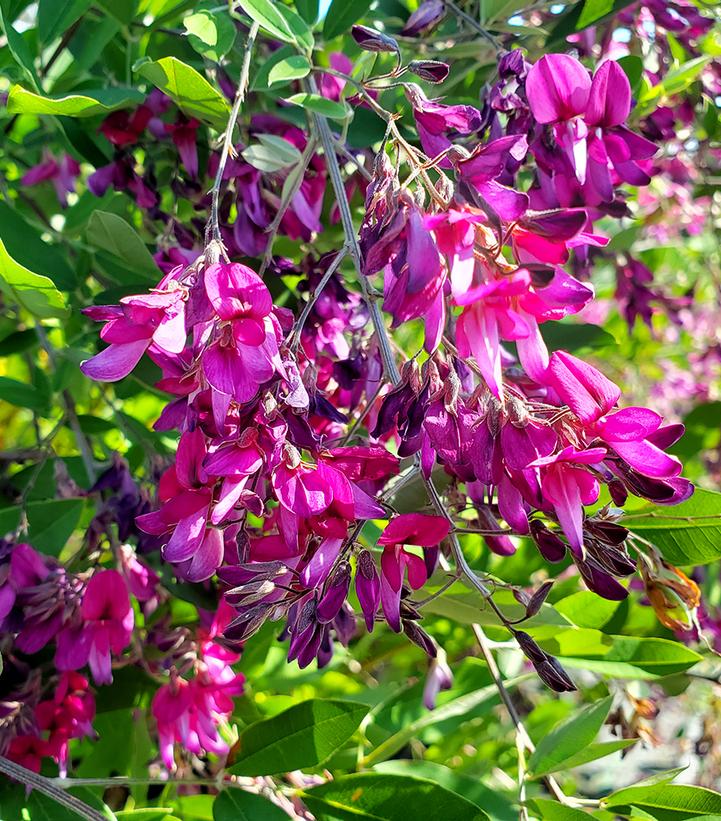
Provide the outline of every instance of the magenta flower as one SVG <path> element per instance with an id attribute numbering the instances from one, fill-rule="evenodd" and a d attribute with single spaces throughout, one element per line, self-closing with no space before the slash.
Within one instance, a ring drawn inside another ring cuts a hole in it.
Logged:
<path id="1" fill-rule="evenodd" d="M 437 547 L 450 531 L 450 523 L 443 517 L 413 513 L 399 515 L 388 523 L 377 543 L 385 548 L 381 558 L 381 601 L 386 619 L 390 627 L 396 632 L 401 632 L 400 606 L 401 592 L 404 577 L 407 573 L 408 582 L 413 590 L 418 590 L 426 583 L 429 574 L 426 562 L 423 558 L 404 549 L 404 544 L 430 548 Z"/>
<path id="2" fill-rule="evenodd" d="M 51 755 L 58 763 L 60 777 L 66 777 L 69 759 L 69 740 L 86 737 L 95 738 L 96 734 L 92 726 L 92 722 L 95 716 L 95 699 L 90 691 L 87 679 L 77 672 L 62 672 L 52 699 L 40 702 L 34 710 L 39 730 L 48 733 L 47 746 L 47 755 Z"/>
<path id="3" fill-rule="evenodd" d="M 84 309 L 83 313 L 94 319 L 107 322 L 100 333 L 101 339 L 109 343 L 108 347 L 92 358 L 81 363 L 81 369 L 89 378 L 101 381 L 117 381 L 128 375 L 151 346 L 160 352 L 177 355 L 183 351 L 186 341 L 185 310 L 188 291 L 169 275 L 163 279 L 157 289 L 149 294 L 121 298 L 119 306 L 96 306 Z"/>
<path id="4" fill-rule="evenodd" d="M 543 382 L 553 389 L 562 402 L 566 403 L 582 422 L 591 423 L 608 413 L 616 405 L 621 394 L 620 389 L 594 367 L 563 351 L 556 351 L 551 356 L 549 366 Z"/>
<path id="5" fill-rule="evenodd" d="M 233 710 L 233 696 L 242 694 L 244 678 L 241 674 L 236 674 L 223 658 L 222 648 L 211 643 L 196 664 L 194 677 L 189 681 L 181 678 L 172 669 L 170 682 L 161 686 L 153 698 L 151 709 L 157 724 L 162 759 L 169 771 L 175 772 L 174 747 L 176 743 L 189 752 L 198 755 L 209 752 L 221 755 L 228 752 L 228 746 L 219 733 L 219 727 L 227 722 Z M 213 652 L 214 648 L 220 650 L 218 654 Z"/>
<path id="6" fill-rule="evenodd" d="M 526 80 L 526 90 L 531 111 L 538 122 L 552 127 L 555 140 L 579 185 L 588 185 L 599 203 L 613 200 L 613 185 L 616 180 L 636 185 L 648 183 L 649 178 L 637 163 L 650 157 L 656 152 L 656 145 L 623 126 L 631 110 L 631 89 L 625 73 L 615 61 L 606 61 L 597 70 L 592 81 L 587 70 L 573 57 L 563 54 L 547 54 L 531 67 Z M 562 185 L 563 169 L 561 165 L 554 168 Z"/>
<path id="7" fill-rule="evenodd" d="M 403 87 L 412 106 L 420 141 L 424 151 L 429 157 L 434 158 L 451 147 L 453 138 L 458 135 L 467 136 L 480 130 L 482 123 L 482 116 L 480 110 L 468 105 L 447 105 L 427 99 L 419 87 L 411 84 L 407 84 Z M 449 168 L 452 163 L 445 157 L 439 164 L 441 168 Z"/>
<path id="8" fill-rule="evenodd" d="M 165 130 L 170 136 L 178 151 L 182 163 L 191 178 L 196 180 L 198 173 L 197 132 L 201 122 L 194 118 L 187 118 L 181 115 L 175 124 L 165 123 Z"/>
<path id="9" fill-rule="evenodd" d="M 538 459 L 530 465 L 541 469 L 541 487 L 544 497 L 551 505 L 575 555 L 581 559 L 583 552 L 583 505 L 593 504 L 598 499 L 600 488 L 597 478 L 580 466 L 599 464 L 607 454 L 605 448 L 591 448 L 579 451 L 570 445 L 558 453 Z"/>
<path id="10" fill-rule="evenodd" d="M 20 180 L 21 185 L 28 186 L 33 186 L 46 181 L 51 181 L 55 189 L 58 200 L 62 207 L 67 207 L 67 194 L 75 191 L 75 179 L 80 173 L 80 167 L 76 160 L 64 153 L 59 159 L 47 150 L 43 154 L 43 161 L 29 169 Z"/>
<path id="11" fill-rule="evenodd" d="M 80 624 L 68 626 L 58 635 L 55 662 L 59 670 L 76 670 L 88 664 L 96 684 L 112 684 L 111 653 L 120 654 L 130 642 L 134 621 L 134 614 L 131 606 L 126 584 L 122 576 L 115 570 L 100 570 L 93 575 L 85 588 L 80 609 Z"/>

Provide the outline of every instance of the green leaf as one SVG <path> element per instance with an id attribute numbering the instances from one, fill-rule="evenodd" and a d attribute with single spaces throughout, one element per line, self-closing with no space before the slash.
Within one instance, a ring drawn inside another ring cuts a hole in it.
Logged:
<path id="1" fill-rule="evenodd" d="M 83 497 L 66 499 L 31 502 L 27 504 L 25 509 L 28 526 L 27 540 L 39 551 L 48 555 L 58 556 L 72 534 L 80 519 L 85 503 Z M 20 522 L 22 510 L 18 505 L 0 510 L 0 535 L 13 531 Z"/>
<path id="2" fill-rule="evenodd" d="M 318 18 L 319 14 L 319 0 L 296 0 L 295 4 L 299 14 L 310 26 L 314 25 Z"/>
<path id="3" fill-rule="evenodd" d="M 326 14 L 323 29 L 323 38 L 329 40 L 341 34 L 349 32 L 352 25 L 358 21 L 370 8 L 372 0 L 333 0 Z"/>
<path id="4" fill-rule="evenodd" d="M 412 738 L 417 736 L 424 730 L 432 725 L 456 716 L 466 714 L 485 702 L 491 702 L 497 698 L 497 690 L 494 685 L 489 685 L 475 691 L 459 697 L 431 711 L 425 711 L 420 718 L 405 724 L 402 728 L 381 743 L 368 753 L 363 760 L 363 766 L 368 767 L 391 757 L 406 745 Z"/>
<path id="5" fill-rule="evenodd" d="M 98 210 L 91 215 L 86 232 L 86 238 L 89 244 L 99 250 L 118 258 L 127 270 L 129 280 L 147 279 L 154 284 L 158 281 L 160 274 L 151 254 L 138 234 L 122 217 L 112 213 Z"/>
<path id="6" fill-rule="evenodd" d="M 172 56 L 140 64 L 137 68 L 138 73 L 172 98 L 187 115 L 200 119 L 220 128 L 225 129 L 230 108 L 226 100 L 203 76 L 190 66 Z"/>
<path id="7" fill-rule="evenodd" d="M 594 743 L 590 744 L 565 760 L 558 766 L 546 771 L 534 773 L 532 777 L 537 778 L 543 777 L 550 773 L 557 772 L 562 769 L 565 771 L 587 763 L 621 751 L 637 743 L 637 739 L 633 738 L 629 739 L 618 739 L 610 741 Z"/>
<path id="8" fill-rule="evenodd" d="M 46 241 L 38 230 L 27 222 L 16 209 L 0 200 L 0 237 L 5 244 L 7 252 L 19 263 L 34 271 L 42 271 L 61 289 L 70 290 L 77 284 L 76 275 L 58 246 Z M 93 197 L 96 203 L 98 198 Z"/>
<path id="9" fill-rule="evenodd" d="M 0 376 L 0 399 L 17 407 L 26 408 L 41 414 L 49 413 L 49 398 L 47 394 L 34 386 L 14 379 L 9 377 Z"/>
<path id="10" fill-rule="evenodd" d="M 213 821 L 288 821 L 288 815 L 279 807 L 268 799 L 261 795 L 238 789 L 230 789 L 220 793 L 213 804 Z"/>
<path id="11" fill-rule="evenodd" d="M 286 82 L 304 77 L 308 75 L 311 67 L 308 59 L 302 55 L 295 55 L 286 58 L 275 64 L 269 73 L 268 82 L 271 85 L 275 83 Z"/>
<path id="12" fill-rule="evenodd" d="M 245 0 L 242 5 L 243 12 L 256 22 L 268 33 L 284 42 L 295 43 L 296 39 L 286 19 L 279 11 L 276 4 L 268 0 Z"/>
<path id="13" fill-rule="evenodd" d="M 385 821 L 405 821 L 422 818 L 441 818 L 445 821 L 487 821 L 488 814 L 461 796 L 427 779 L 399 775 L 375 773 L 360 773 L 340 777 L 306 791 L 302 794 L 303 799 L 314 813 L 323 818 L 354 819 L 381 819 Z"/>
<path id="14" fill-rule="evenodd" d="M 581 810 L 566 806 L 558 802 L 547 799 L 537 799 L 528 802 L 531 809 L 534 810 L 543 821 L 589 821 L 589 815 Z"/>
<path id="15" fill-rule="evenodd" d="M 701 656 L 680 643 L 663 638 L 609 635 L 590 629 L 542 627 L 528 630 L 545 651 L 557 657 L 563 666 L 585 669 L 612 677 L 650 679 L 684 671 L 700 661 Z"/>
<path id="16" fill-rule="evenodd" d="M 576 3 L 568 12 L 563 15 L 548 37 L 547 45 L 560 43 L 569 35 L 595 24 L 616 13 L 631 4 L 634 0 L 586 0 L 582 3 Z"/>
<path id="17" fill-rule="evenodd" d="M 16 63 L 22 70 L 27 79 L 36 88 L 40 87 L 34 65 L 34 59 L 27 43 L 21 34 L 12 25 L 12 17 L 10 13 L 11 0 L 0 0 L 0 24 L 6 36 L 8 48 Z"/>
<path id="18" fill-rule="evenodd" d="M 434 782 L 484 809 L 494 821 L 518 821 L 518 810 L 502 792 L 488 786 L 477 778 L 431 761 L 419 759 L 396 759 L 383 762 L 374 767 L 374 771 L 384 773 L 424 779 Z"/>
<path id="19" fill-rule="evenodd" d="M 542 331 L 542 335 L 550 352 L 560 349 L 573 353 L 578 353 L 611 347 L 618 348 L 618 342 L 609 332 L 597 325 L 558 321 L 544 324 Z"/>
<path id="20" fill-rule="evenodd" d="M 325 761 L 349 740 L 368 711 L 367 705 L 348 701 L 313 699 L 298 704 L 271 718 L 256 723 L 243 730 L 234 749 L 234 763 L 227 770 L 233 774 L 249 776 L 271 775 L 315 766 Z"/>
<path id="21" fill-rule="evenodd" d="M 59 96 L 42 96 L 15 84 L 10 90 L 7 105 L 8 113 L 80 117 L 89 117 L 107 113 L 141 103 L 144 96 L 136 89 L 115 87 L 104 89 L 83 90 L 82 93 Z"/>
<path id="22" fill-rule="evenodd" d="M 1 239 L 0 241 L 0 289 L 9 300 L 17 304 L 35 316 L 41 318 L 58 317 L 62 318 L 68 315 L 64 299 L 51 280 L 47 277 L 34 273 L 11 257 Z"/>
<path id="23" fill-rule="evenodd" d="M 566 761 L 586 747 L 593 741 L 608 715 L 612 702 L 612 697 L 608 697 L 596 703 L 586 707 L 566 720 L 556 727 L 542 739 L 528 761 L 529 772 L 535 777 L 558 771 L 564 767 Z"/>
<path id="24" fill-rule="evenodd" d="M 286 167 L 297 164 L 301 159 L 301 152 L 284 138 L 273 135 L 261 134 L 257 136 L 261 144 L 251 145 L 240 153 L 246 161 L 259 170 L 272 173 Z"/>
<path id="25" fill-rule="evenodd" d="M 328 99 L 317 94 L 303 93 L 299 93 L 291 96 L 285 101 L 299 106 L 311 112 L 330 119 L 341 120 L 347 119 L 349 112 L 345 105 Z"/>
<path id="26" fill-rule="evenodd" d="M 41 42 L 48 43 L 66 32 L 92 5 L 92 0 L 40 0 L 38 8 L 38 35 Z"/>
<path id="27" fill-rule="evenodd" d="M 694 494 L 689 500 L 672 507 L 650 505 L 633 512 L 622 520 L 623 526 L 653 543 L 668 561 L 676 565 L 706 564 L 721 558 L 721 493 L 697 488 Z"/>
<path id="28" fill-rule="evenodd" d="M 209 10 L 199 10 L 183 19 L 183 24 L 188 35 L 188 40 L 196 51 L 213 61 L 217 62 L 232 49 L 236 34 L 235 25 L 226 12 L 213 12 Z"/>
<path id="29" fill-rule="evenodd" d="M 664 784 L 660 785 L 626 788 L 613 793 L 602 801 L 603 807 L 611 809 L 632 806 L 648 812 L 653 815 L 653 810 L 662 810 L 675 811 L 668 818 L 689 818 L 704 815 L 715 817 L 721 816 L 721 794 L 712 790 L 694 786 Z"/>

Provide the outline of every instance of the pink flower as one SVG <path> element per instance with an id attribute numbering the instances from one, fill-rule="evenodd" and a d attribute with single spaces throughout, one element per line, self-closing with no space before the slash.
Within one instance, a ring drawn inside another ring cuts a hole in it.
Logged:
<path id="1" fill-rule="evenodd" d="M 51 181 L 56 191 L 57 197 L 62 207 L 67 207 L 67 193 L 75 191 L 75 179 L 80 173 L 80 167 L 76 160 L 64 153 L 59 159 L 47 150 L 43 154 L 43 161 L 29 169 L 20 180 L 22 186 L 33 186 L 46 181 Z"/>
<path id="2" fill-rule="evenodd" d="M 591 448 L 584 450 L 577 450 L 569 445 L 557 454 L 540 458 L 531 463 L 530 467 L 537 467 L 541 469 L 541 487 L 544 498 L 549 502 L 555 511 L 561 526 L 576 556 L 583 557 L 583 505 L 593 504 L 598 499 L 600 487 L 597 478 L 580 466 L 600 463 L 606 455 L 605 448 Z"/>
<path id="3" fill-rule="evenodd" d="M 180 678 L 173 669 L 169 683 L 161 686 L 154 696 L 151 709 L 157 724 L 162 759 L 169 771 L 175 771 L 174 746 L 176 742 L 193 754 L 200 755 L 207 751 L 220 755 L 228 752 L 228 746 L 219 733 L 219 727 L 227 722 L 233 710 L 233 696 L 242 694 L 244 678 L 241 674 L 236 674 L 220 655 L 213 654 L 213 649 L 218 645 L 212 645 L 196 663 L 195 674 L 190 681 Z"/>
<path id="4" fill-rule="evenodd" d="M 429 574 L 426 561 L 419 556 L 405 550 L 404 544 L 414 545 L 429 548 L 436 547 L 450 532 L 450 523 L 443 517 L 413 513 L 400 515 L 389 522 L 378 540 L 378 544 L 385 547 L 381 558 L 381 600 L 386 619 L 390 627 L 396 632 L 401 632 L 400 607 L 401 591 L 404 577 L 407 573 L 408 582 L 413 590 L 418 590 L 426 583 Z"/>
<path id="5" fill-rule="evenodd" d="M 551 356 L 549 366 L 544 378 L 544 383 L 553 389 L 562 402 L 566 403 L 582 422 L 591 423 L 607 413 L 616 405 L 621 394 L 620 389 L 594 367 L 563 351 L 556 351 Z"/>
<path id="6" fill-rule="evenodd" d="M 125 581 L 116 570 L 100 570 L 93 575 L 85 588 L 80 609 L 81 624 L 66 627 L 57 637 L 56 665 L 59 670 L 76 670 L 88 663 L 95 682 L 99 684 L 112 684 L 111 653 L 120 654 L 130 642 L 134 623 L 134 616 Z"/>
<path id="7" fill-rule="evenodd" d="M 81 369 L 89 378 L 101 381 L 117 381 L 128 375 L 138 363 L 144 353 L 152 346 L 168 354 L 178 354 L 182 352 L 186 342 L 185 307 L 188 291 L 169 275 L 160 284 L 151 294 L 123 297 L 118 306 L 96 306 L 84 309 L 83 313 L 94 319 L 107 322 L 99 335 L 110 345 L 92 358 L 81 363 Z"/>

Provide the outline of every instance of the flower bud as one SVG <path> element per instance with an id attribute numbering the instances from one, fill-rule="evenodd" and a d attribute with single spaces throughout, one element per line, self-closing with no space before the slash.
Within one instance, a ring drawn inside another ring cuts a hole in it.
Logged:
<path id="1" fill-rule="evenodd" d="M 428 60 L 412 61 L 407 66 L 409 71 L 425 81 L 436 84 L 441 83 L 448 77 L 450 69 L 449 65 L 443 62 Z"/>
<path id="2" fill-rule="evenodd" d="M 531 534 L 541 553 L 546 560 L 553 563 L 559 562 L 564 558 L 566 551 L 566 546 L 559 536 L 549 530 L 543 522 L 539 519 L 533 519 L 530 524 Z"/>
<path id="3" fill-rule="evenodd" d="M 352 26 L 351 33 L 353 38 L 362 49 L 373 52 L 386 52 L 400 54 L 399 46 L 395 39 L 372 28 L 357 24 Z"/>
<path id="4" fill-rule="evenodd" d="M 424 0 L 408 19 L 404 27 L 401 32 L 402 36 L 415 37 L 427 34 L 431 31 L 442 21 L 446 13 L 445 1 L 441 0 Z"/>

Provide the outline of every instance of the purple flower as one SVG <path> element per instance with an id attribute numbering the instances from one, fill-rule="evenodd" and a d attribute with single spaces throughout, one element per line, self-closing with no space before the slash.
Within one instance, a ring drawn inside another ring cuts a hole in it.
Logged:
<path id="1" fill-rule="evenodd" d="M 75 191 L 75 179 L 80 173 L 80 166 L 71 156 L 64 154 L 57 158 L 50 152 L 45 150 L 43 154 L 43 161 L 29 169 L 20 180 L 21 185 L 28 186 L 33 186 L 46 181 L 51 181 L 55 189 L 58 200 L 63 208 L 67 206 L 67 194 Z"/>

